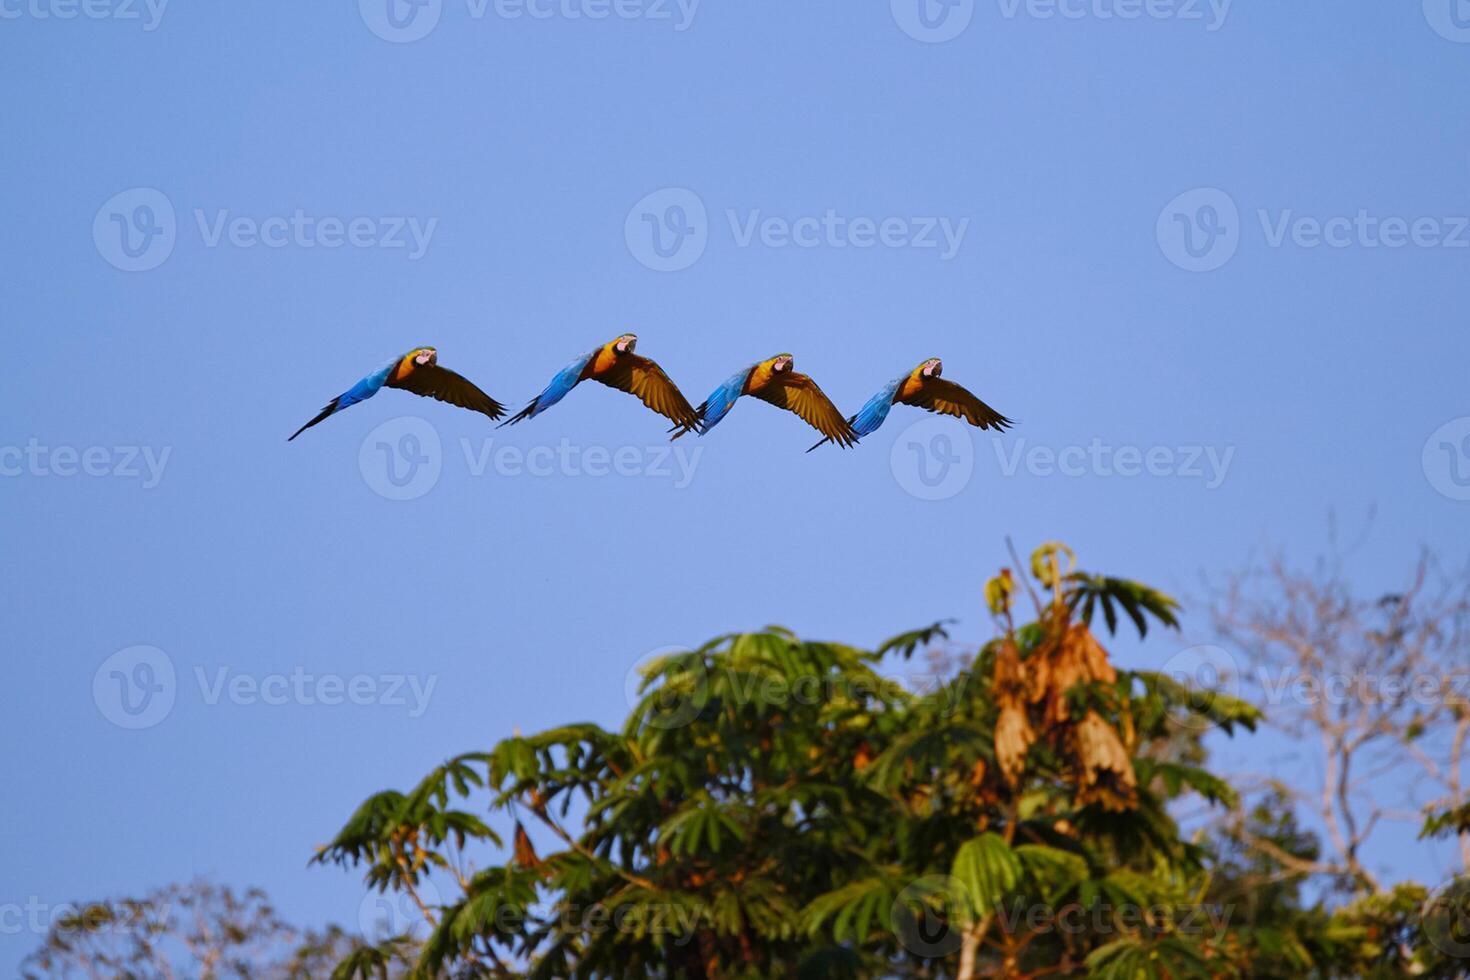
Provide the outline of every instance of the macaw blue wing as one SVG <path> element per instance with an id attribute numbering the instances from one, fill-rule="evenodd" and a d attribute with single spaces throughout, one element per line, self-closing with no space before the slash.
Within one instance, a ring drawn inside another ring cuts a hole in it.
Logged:
<path id="1" fill-rule="evenodd" d="M 872 396 L 855 415 L 848 419 L 855 435 L 859 439 L 877 430 L 884 422 L 897 393 L 907 376 L 894 380 Z M 811 452 L 831 441 L 830 437 L 820 440 L 806 451 Z"/>
<path id="2" fill-rule="evenodd" d="M 600 348 L 595 348 L 572 361 L 556 374 L 546 388 L 519 413 L 500 425 L 501 427 L 534 417 L 558 402 L 579 383 L 586 368 Z"/>
<path id="3" fill-rule="evenodd" d="M 367 399 L 375 395 L 384 385 L 399 361 L 395 359 L 377 371 L 364 377 L 336 399 L 337 404 L 336 409 L 340 410 Z"/>
<path id="4" fill-rule="evenodd" d="M 304 431 L 331 416 L 349 407 L 372 397 L 382 388 L 399 362 L 397 358 L 379 370 L 362 378 L 350 388 L 332 400 L 312 419 L 299 428 L 287 441 L 292 441 Z"/>
<path id="5" fill-rule="evenodd" d="M 740 396 L 752 372 L 757 365 L 752 365 L 734 374 L 715 390 L 698 410 L 701 420 L 699 431 L 701 435 L 716 425 L 728 413 Z"/>
<path id="6" fill-rule="evenodd" d="M 884 422 L 892 406 L 896 393 L 908 376 L 904 376 L 894 380 L 873 395 L 850 421 L 857 436 L 861 438 L 877 430 Z"/>

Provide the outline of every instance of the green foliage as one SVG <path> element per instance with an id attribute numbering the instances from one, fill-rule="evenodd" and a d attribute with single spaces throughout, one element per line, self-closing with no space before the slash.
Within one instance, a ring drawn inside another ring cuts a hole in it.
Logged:
<path id="1" fill-rule="evenodd" d="M 1122 615 L 1144 636 L 1150 622 L 1177 627 L 1177 602 L 1138 583 L 1076 571 L 1071 550 L 1053 544 L 1038 550 L 1024 591 L 1005 572 L 985 590 L 1000 631 L 963 670 L 921 691 L 886 677 L 883 667 L 948 638 L 944 622 L 898 635 L 872 650 L 800 638 L 781 627 L 723 637 L 645 665 L 635 705 L 620 731 L 573 724 L 450 759 L 406 795 L 383 792 L 365 802 L 315 860 L 365 868 L 367 885 L 418 896 L 427 877 L 460 895 L 429 914 L 436 921 L 416 967 L 423 977 L 460 973 L 541 977 L 824 977 L 1089 975 L 1133 978 L 1251 976 L 1252 956 L 1294 964 L 1321 951 L 1267 925 L 1224 922 L 1212 903 L 1211 853 L 1183 836 L 1168 807 L 1187 795 L 1221 808 L 1236 802 L 1230 785 L 1168 749 L 1181 728 L 1254 729 L 1260 712 L 1235 698 L 1187 688 L 1159 674 L 1116 670 L 1088 626 L 1096 611 L 1114 632 Z M 344 977 L 371 975 L 373 953 L 360 949 L 338 972 Z M 517 845 L 506 855 L 492 820 L 515 825 Z M 1037 596 L 1034 620 L 1017 624 L 1015 606 L 1027 595 Z M 535 832 L 544 854 L 536 856 L 521 824 Z"/>
<path id="2" fill-rule="evenodd" d="M 1021 861 L 1004 838 L 994 833 L 985 833 L 961 845 L 953 860 L 950 874 L 961 902 L 958 908 L 960 922 L 968 924 L 979 921 L 996 910 L 1017 885 L 1022 877 Z"/>
<path id="3" fill-rule="evenodd" d="M 1470 834 L 1470 803 L 1460 806 L 1429 813 L 1420 832 L 1420 838 L 1444 838 Z"/>

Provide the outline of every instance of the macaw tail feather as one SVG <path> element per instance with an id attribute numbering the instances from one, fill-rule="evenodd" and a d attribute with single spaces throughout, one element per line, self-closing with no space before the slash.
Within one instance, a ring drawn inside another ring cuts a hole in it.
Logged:
<path id="1" fill-rule="evenodd" d="M 288 442 L 293 440 L 308 428 L 316 425 L 324 420 L 335 412 L 339 401 L 335 399 L 327 405 L 313 418 L 302 426 L 288 438 Z"/>
<path id="2" fill-rule="evenodd" d="M 539 399 L 533 399 L 527 406 L 518 413 L 505 421 L 500 423 L 496 428 L 501 428 L 521 421 L 534 415 Z"/>

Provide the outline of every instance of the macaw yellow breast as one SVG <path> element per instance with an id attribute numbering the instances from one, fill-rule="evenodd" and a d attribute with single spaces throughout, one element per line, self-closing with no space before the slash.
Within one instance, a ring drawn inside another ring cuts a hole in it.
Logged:
<path id="1" fill-rule="evenodd" d="M 905 381 L 900 387 L 895 400 L 901 401 L 917 394 L 924 386 L 925 379 L 917 369 Z"/>
<path id="2" fill-rule="evenodd" d="M 415 367 L 414 359 L 416 352 L 411 352 L 403 357 L 398 363 L 388 380 L 393 381 L 397 381 L 406 377 L 411 374 Z"/>
<path id="3" fill-rule="evenodd" d="M 608 344 L 600 348 L 590 363 L 588 373 L 592 376 L 600 375 L 612 369 L 618 358 L 613 344 Z"/>
<path id="4" fill-rule="evenodd" d="M 772 368 L 772 363 L 769 361 L 758 364 L 752 371 L 745 388 L 746 393 L 754 392 L 762 389 L 771 382 L 775 374 Z"/>

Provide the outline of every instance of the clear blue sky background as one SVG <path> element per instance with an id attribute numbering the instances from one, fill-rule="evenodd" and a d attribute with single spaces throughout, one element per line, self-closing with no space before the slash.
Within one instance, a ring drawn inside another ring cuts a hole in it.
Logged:
<path id="1" fill-rule="evenodd" d="M 1088 566 L 1182 591 L 1272 543 L 1304 557 L 1324 546 L 1327 511 L 1379 515 L 1352 568 L 1367 588 L 1393 584 L 1426 542 L 1464 559 L 1470 506 L 1437 491 L 1420 452 L 1437 427 L 1468 414 L 1467 248 L 1272 247 L 1256 214 L 1449 218 L 1470 213 L 1469 46 L 1437 34 L 1417 4 L 1235 3 L 1221 29 L 1182 19 L 1048 19 L 981 0 L 967 29 L 944 44 L 908 36 L 886 3 L 703 2 L 686 31 L 670 20 L 473 17 L 463 0 L 445 0 L 436 29 L 411 44 L 376 37 L 353 4 L 171 4 L 152 32 L 140 20 L 38 18 L 58 0 L 6 0 L 0 31 L 3 319 L 12 352 L 0 400 L 4 447 L 142 447 L 170 453 L 161 481 L 35 471 L 1 478 L 0 610 L 5 623 L 0 904 L 134 892 L 201 872 L 266 887 L 293 919 L 357 922 L 360 880 L 305 862 L 369 792 L 409 784 L 446 756 L 569 719 L 619 720 L 627 671 L 649 651 L 771 622 L 861 644 L 943 616 L 961 616 L 960 638 L 985 638 L 979 586 L 1005 560 L 1004 541 L 1068 540 Z M 1020 423 L 1000 448 L 1207 446 L 1236 452 L 1218 489 L 1197 477 L 1005 472 L 989 437 L 943 427 L 974 473 L 946 500 L 920 500 L 905 465 L 909 408 L 856 451 L 803 454 L 812 433 L 767 405 L 742 404 L 705 440 L 689 485 L 662 477 L 473 474 L 460 439 L 517 446 L 656 447 L 664 427 L 630 398 L 590 385 L 532 423 L 496 433 L 482 417 L 391 391 L 286 443 L 323 402 L 393 355 L 425 342 L 501 400 L 521 404 L 572 356 L 630 327 L 696 402 L 740 365 L 788 349 L 844 409 L 928 355 Z M 961 249 L 947 262 L 933 249 L 740 246 L 725 214 L 970 219 Z M 209 246 L 193 212 L 263 219 L 300 210 L 313 217 L 438 218 L 428 250 Z M 401 706 L 208 704 L 194 675 L 412 674 L 438 683 L 421 718 Z M 111 654 L 139 643 L 163 649 L 177 670 L 176 704 L 155 727 L 131 732 L 111 723 L 93 698 L 93 675 Z M 690 188 L 707 208 L 708 247 L 688 269 L 658 273 L 638 262 L 624 229 L 636 201 L 665 187 Z M 177 212 L 177 244 L 157 269 L 119 272 L 94 241 L 93 222 L 109 197 L 136 187 L 157 188 Z M 1155 232 L 1170 199 L 1199 187 L 1223 189 L 1239 208 L 1238 253 L 1214 272 L 1183 271 Z M 428 419 L 443 442 L 438 483 L 416 500 L 386 500 L 358 464 L 373 427 L 406 414 Z M 1209 632 L 1196 614 L 1183 635 L 1118 646 L 1128 665 L 1156 666 Z M 1448 854 L 1385 844 L 1372 857 L 1394 873 L 1438 877 Z M 39 936 L 0 934 L 0 972 L 8 972 Z M 1267 735 L 1251 748 L 1254 763 L 1287 751 Z"/>

